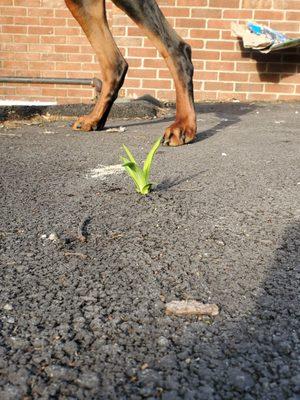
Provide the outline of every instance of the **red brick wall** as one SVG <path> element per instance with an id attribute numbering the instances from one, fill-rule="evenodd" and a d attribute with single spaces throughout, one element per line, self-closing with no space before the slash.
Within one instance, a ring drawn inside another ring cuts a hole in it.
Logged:
<path id="1" fill-rule="evenodd" d="M 254 20 L 286 33 L 293 37 L 300 37 L 300 0 L 157 0 L 169 21 L 182 37 L 192 45 L 195 70 L 195 100 L 300 100 L 300 48 L 264 55 L 259 53 L 242 50 L 238 40 L 231 36 L 230 28 L 231 22 L 242 22 Z M 63 0 L 0 0 L 0 75 L 18 76 L 65 77 L 89 78 L 95 75 L 101 77 L 98 65 L 92 49 L 77 23 L 66 8 Z M 160 99 L 174 99 L 174 86 L 163 61 L 150 42 L 132 22 L 108 0 L 107 4 L 110 26 L 118 44 L 129 63 L 130 69 L 121 96 L 133 97 L 148 93 Z M 94 91 L 88 87 L 53 85 L 0 84 L 0 99 L 56 101 L 61 103 L 91 101 Z"/>

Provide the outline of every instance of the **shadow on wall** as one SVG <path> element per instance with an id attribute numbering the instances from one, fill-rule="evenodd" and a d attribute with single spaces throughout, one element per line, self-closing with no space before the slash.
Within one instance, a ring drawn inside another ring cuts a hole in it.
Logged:
<path id="1" fill-rule="evenodd" d="M 241 39 L 239 39 L 239 44 L 241 52 L 242 58 L 251 58 L 257 61 L 256 67 L 260 78 L 261 82 L 277 83 L 281 82 L 281 80 L 293 75 L 297 74 L 297 70 L 300 63 L 300 48 L 291 48 L 283 50 L 276 51 L 269 53 L 265 54 L 258 51 L 245 49 L 243 43 Z"/>

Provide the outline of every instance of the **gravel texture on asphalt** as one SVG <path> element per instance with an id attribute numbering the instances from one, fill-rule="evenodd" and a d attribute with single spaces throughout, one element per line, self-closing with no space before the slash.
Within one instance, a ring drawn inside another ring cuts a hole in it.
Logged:
<path id="1" fill-rule="evenodd" d="M 129 178 L 119 171 L 99 178 L 92 177 L 91 170 L 119 164 L 124 142 L 141 160 L 171 119 L 147 121 L 119 121 L 109 124 L 127 127 L 124 133 L 95 132 L 91 133 L 73 132 L 65 121 L 0 130 L 1 207 L 0 234 L 1 255 L 0 282 L 0 400 L 57 399 L 109 399 L 216 400 L 227 399 L 300 400 L 300 340 L 299 187 L 299 130 L 300 104 L 200 104 L 198 118 L 199 134 L 196 143 L 178 148 L 161 147 L 154 161 L 152 177 L 157 186 L 150 196 L 143 197 L 135 193 Z M 165 305 L 168 301 L 189 299 L 218 304 L 221 313 L 213 318 L 165 316 Z M 86 241 L 78 239 L 78 230 L 86 236 Z"/>

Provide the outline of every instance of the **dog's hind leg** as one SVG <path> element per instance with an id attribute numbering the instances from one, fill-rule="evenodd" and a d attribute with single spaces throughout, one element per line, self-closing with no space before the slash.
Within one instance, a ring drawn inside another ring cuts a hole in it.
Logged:
<path id="1" fill-rule="evenodd" d="M 143 29 L 165 60 L 175 82 L 176 94 L 176 120 L 166 131 L 164 135 L 164 143 L 175 146 L 190 142 L 196 137 L 196 119 L 194 106 L 193 89 L 193 66 L 191 60 L 191 47 L 181 39 L 168 23 L 159 8 L 155 0 L 112 0 L 115 4 L 134 20 L 139 27 Z"/>
<path id="2" fill-rule="evenodd" d="M 73 125 L 73 129 L 80 129 L 86 131 L 103 128 L 109 113 L 111 107 L 118 94 L 118 92 L 124 81 L 128 66 L 120 52 L 110 32 L 107 21 L 105 4 L 105 0 L 64 0 L 73 15 L 79 23 L 84 31 L 97 55 L 102 71 L 103 84 L 99 98 L 92 112 L 88 115 L 80 117 Z"/>

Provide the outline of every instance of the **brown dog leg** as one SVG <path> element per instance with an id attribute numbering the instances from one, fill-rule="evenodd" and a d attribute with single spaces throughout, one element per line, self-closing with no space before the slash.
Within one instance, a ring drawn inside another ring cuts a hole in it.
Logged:
<path id="1" fill-rule="evenodd" d="M 105 4 L 105 0 L 64 0 L 73 15 L 81 26 L 95 51 L 101 66 L 103 79 L 103 83 L 100 96 L 92 112 L 88 115 L 80 117 L 73 125 L 73 129 L 88 131 L 103 128 L 109 113 L 111 107 L 118 94 L 118 92 L 124 81 L 128 66 L 120 52 L 112 36 L 107 23 Z"/>
<path id="2" fill-rule="evenodd" d="M 166 131 L 164 135 L 164 143 L 173 146 L 181 145 L 192 141 L 196 135 L 196 120 L 193 95 L 193 67 L 191 59 L 191 47 L 181 39 L 168 23 L 159 8 L 155 0 L 112 0 L 115 4 L 133 19 L 139 27 L 143 29 L 165 60 L 175 82 L 176 94 L 176 120 Z"/>

